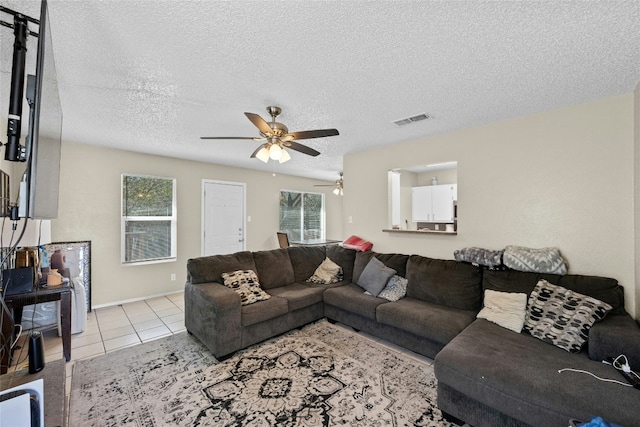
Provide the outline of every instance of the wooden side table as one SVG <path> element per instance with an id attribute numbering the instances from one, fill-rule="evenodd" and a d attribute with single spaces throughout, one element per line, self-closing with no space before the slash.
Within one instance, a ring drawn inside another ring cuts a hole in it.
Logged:
<path id="1" fill-rule="evenodd" d="M 59 286 L 53 287 L 39 287 L 30 292 L 5 296 L 5 302 L 8 308 L 13 311 L 13 318 L 16 323 L 20 323 L 22 319 L 23 306 L 54 301 L 60 301 L 61 305 L 61 323 L 64 359 L 69 362 L 71 355 L 71 288 L 69 284 Z M 0 374 L 7 372 L 9 361 L 9 351 L 4 351 L 0 363 Z"/>

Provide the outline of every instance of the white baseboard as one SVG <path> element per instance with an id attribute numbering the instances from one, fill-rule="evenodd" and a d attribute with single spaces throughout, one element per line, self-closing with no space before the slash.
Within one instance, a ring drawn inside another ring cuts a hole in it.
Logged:
<path id="1" fill-rule="evenodd" d="M 104 304 L 96 305 L 92 305 L 92 310 L 97 309 L 111 307 L 144 300 L 149 299 L 166 296 L 180 293 L 184 292 L 182 289 L 178 291 L 174 291 L 158 294 L 151 295 L 142 297 L 112 302 Z"/>

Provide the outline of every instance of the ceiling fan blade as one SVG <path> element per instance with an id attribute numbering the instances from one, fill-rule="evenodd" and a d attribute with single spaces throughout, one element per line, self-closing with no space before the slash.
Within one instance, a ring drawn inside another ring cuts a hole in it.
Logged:
<path id="1" fill-rule="evenodd" d="M 339 135 L 338 129 L 322 129 L 320 130 L 315 130 L 295 132 L 289 134 L 284 137 L 292 136 L 291 137 L 296 140 L 316 138 L 334 136 Z"/>
<path id="2" fill-rule="evenodd" d="M 296 151 L 312 156 L 317 156 L 321 153 L 314 149 L 298 143 L 294 141 L 287 141 L 283 143 L 286 147 L 287 147 Z"/>
<path id="3" fill-rule="evenodd" d="M 236 140 L 248 140 L 259 141 L 264 139 L 265 138 L 251 137 L 200 137 L 200 139 L 206 139 L 204 140 L 211 139 L 217 139 Z"/>
<path id="4" fill-rule="evenodd" d="M 261 132 L 265 134 L 269 134 L 274 133 L 272 129 L 268 124 L 262 117 L 258 115 L 253 113 L 245 112 L 244 114 L 260 131 Z"/>

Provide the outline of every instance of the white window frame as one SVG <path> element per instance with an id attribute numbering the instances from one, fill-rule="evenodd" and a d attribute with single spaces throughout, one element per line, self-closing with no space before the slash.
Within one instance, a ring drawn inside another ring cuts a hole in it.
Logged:
<path id="1" fill-rule="evenodd" d="M 141 174 L 135 174 L 123 173 L 120 178 L 121 188 L 120 192 L 121 204 L 120 210 L 121 220 L 121 265 L 126 266 L 143 265 L 160 263 L 173 262 L 177 261 L 177 200 L 176 196 L 177 188 L 177 179 L 170 177 L 164 177 Z M 131 176 L 139 177 L 160 179 L 172 181 L 172 216 L 125 216 L 123 212 L 124 210 L 124 183 L 125 177 L 133 177 Z M 127 221 L 171 221 L 171 254 L 166 257 L 133 261 L 126 261 L 126 227 Z"/>
<path id="2" fill-rule="evenodd" d="M 280 192 L 298 193 L 302 195 L 302 200 L 304 200 L 304 194 L 310 194 L 317 195 L 321 196 L 322 200 L 321 221 L 321 234 L 320 239 L 326 239 L 326 205 L 325 194 L 321 192 L 315 192 L 296 190 L 281 189 Z M 302 210 L 302 211 L 300 228 L 302 232 L 304 229 L 304 204 Z M 280 210 L 277 215 L 280 222 Z M 303 240 L 304 238 L 302 235 L 301 237 Z M 278 228 L 280 225 L 278 223 Z M 289 238 L 291 239 L 291 235 Z"/>

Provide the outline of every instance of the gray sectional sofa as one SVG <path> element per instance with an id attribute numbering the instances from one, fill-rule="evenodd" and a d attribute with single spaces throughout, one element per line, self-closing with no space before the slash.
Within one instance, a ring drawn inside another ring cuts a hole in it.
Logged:
<path id="1" fill-rule="evenodd" d="M 185 322 L 187 330 L 205 344 L 217 358 L 223 359 L 238 350 L 324 317 L 332 321 L 338 321 L 434 359 L 438 388 L 438 406 L 450 419 L 476 426 L 567 426 L 570 419 L 588 420 L 594 415 L 625 426 L 640 426 L 640 390 L 599 381 L 590 376 L 572 371 L 557 372 L 564 368 L 582 369 L 609 378 L 624 380 L 612 367 L 600 362 L 605 358 L 626 354 L 633 369 L 640 369 L 640 328 L 625 311 L 622 287 L 613 279 L 574 275 L 559 276 L 511 271 L 492 271 L 458 261 L 433 259 L 415 255 L 357 252 L 336 245 L 323 247 L 299 247 L 196 258 L 188 260 L 185 293 Z M 476 316 L 482 307 L 484 289 L 529 293 L 541 278 L 550 282 L 602 300 L 613 307 L 612 311 L 591 329 L 588 342 L 580 354 L 570 353 L 524 333 L 516 333 Z M 408 280 L 406 296 L 393 302 L 366 294 L 356 283 L 373 256 Z M 256 272 L 261 286 L 272 297 L 243 307 L 237 293 L 223 285 L 222 273 L 250 269 Z M 327 256 L 342 268 L 344 280 L 328 285 L 310 283 L 306 281 Z"/>

